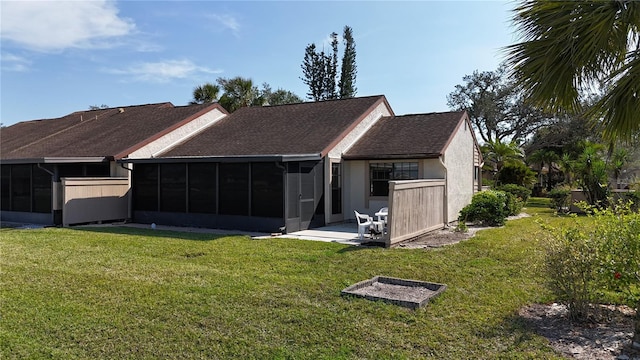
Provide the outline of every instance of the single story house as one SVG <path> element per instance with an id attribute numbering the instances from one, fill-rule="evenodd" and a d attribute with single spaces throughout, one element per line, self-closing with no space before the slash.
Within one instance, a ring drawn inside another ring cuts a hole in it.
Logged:
<path id="1" fill-rule="evenodd" d="M 195 134 L 228 114 L 219 104 L 176 106 L 170 103 L 160 103 L 125 107 L 80 111 L 58 118 L 20 122 L 0 130 L 0 211 L 2 221 L 9 221 L 46 224 L 62 224 L 64 203 L 62 181 L 66 178 L 116 178 L 123 182 L 126 189 L 130 188 L 131 169 L 115 161 L 133 154 L 151 156 Z"/>
<path id="2" fill-rule="evenodd" d="M 282 230 L 289 232 L 354 219 L 354 211 L 371 214 L 389 204 L 390 182 L 423 179 L 438 179 L 445 185 L 442 203 L 444 223 L 456 220 L 459 210 L 471 201 L 472 194 L 480 189 L 479 170 L 482 164 L 482 157 L 466 112 L 449 112 L 396 116 L 383 95 L 273 106 L 244 107 L 229 115 L 219 112 L 220 116 L 195 131 L 175 136 L 172 141 L 155 144 L 153 135 L 143 146 L 131 145 L 109 157 L 113 167 L 131 169 L 130 216 L 134 222 L 276 232 Z M 2 163 L 16 160 L 10 156 L 5 156 L 3 146 Z"/>

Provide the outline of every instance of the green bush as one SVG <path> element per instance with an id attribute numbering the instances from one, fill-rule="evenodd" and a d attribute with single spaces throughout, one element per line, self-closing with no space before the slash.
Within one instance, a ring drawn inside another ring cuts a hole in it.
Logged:
<path id="1" fill-rule="evenodd" d="M 572 320 L 582 320 L 587 319 L 589 312 L 589 306 L 597 297 L 597 268 L 598 260 L 596 255 L 598 247 L 597 240 L 591 237 L 585 232 L 577 228 L 567 228 L 563 229 L 551 229 L 551 235 L 546 244 L 545 269 L 549 277 L 548 287 L 558 298 L 558 300 L 566 304 L 569 311 L 569 315 Z"/>
<path id="2" fill-rule="evenodd" d="M 488 190 L 474 194 L 472 202 L 461 210 L 458 218 L 459 222 L 477 222 L 491 226 L 499 226 L 503 225 L 508 214 L 508 199 L 506 193 L 501 191 Z"/>
<path id="3" fill-rule="evenodd" d="M 590 310 L 589 304 L 603 300 L 603 296 L 608 290 L 623 295 L 628 305 L 636 305 L 636 310 L 640 310 L 640 241 L 640 214 L 632 212 L 627 205 L 613 209 L 598 210 L 593 208 L 587 210 L 593 225 L 586 228 L 575 225 L 561 229 L 545 227 L 550 235 L 547 239 L 545 263 L 550 280 L 550 289 L 563 301 L 568 305 L 571 318 L 578 320 L 588 319 Z"/>
<path id="4" fill-rule="evenodd" d="M 514 195 L 518 198 L 524 203 L 526 203 L 531 195 L 531 191 L 529 188 L 522 186 L 514 184 L 506 184 L 501 186 L 496 190 L 498 190 L 503 191 Z"/>
<path id="5" fill-rule="evenodd" d="M 507 212 L 508 216 L 514 216 L 520 214 L 521 211 L 524 206 L 524 202 L 519 198 L 515 195 L 509 192 L 504 192 L 507 198 L 506 203 Z"/>
<path id="6" fill-rule="evenodd" d="M 520 163 L 513 163 L 505 164 L 501 169 L 498 174 L 498 180 L 499 184 L 514 184 L 525 187 L 532 187 L 536 180 L 536 173 L 523 163 L 519 162 Z"/>
<path id="7" fill-rule="evenodd" d="M 555 209 L 559 213 L 566 212 L 565 210 L 570 206 L 571 196 L 571 192 L 570 188 L 563 186 L 558 186 L 551 190 L 547 195 L 551 200 L 551 205 L 550 203 L 551 208 Z"/>

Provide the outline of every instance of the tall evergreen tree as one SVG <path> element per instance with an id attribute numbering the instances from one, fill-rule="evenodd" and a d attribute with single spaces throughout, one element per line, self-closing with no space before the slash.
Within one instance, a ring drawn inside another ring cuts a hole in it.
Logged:
<path id="1" fill-rule="evenodd" d="M 339 96 L 336 90 L 337 67 L 338 59 L 338 44 L 337 33 L 334 32 L 330 35 L 332 40 L 331 45 L 332 52 L 330 57 L 327 53 L 324 60 L 326 71 L 324 91 L 325 92 L 324 99 L 335 99 Z"/>
<path id="2" fill-rule="evenodd" d="M 343 39 L 345 47 L 341 67 L 341 75 L 339 83 L 339 98 L 350 98 L 356 96 L 357 89 L 355 86 L 357 70 L 356 65 L 356 54 L 355 43 L 352 30 L 349 26 L 344 26 Z"/>
<path id="3" fill-rule="evenodd" d="M 305 55 L 301 67 L 303 71 L 302 81 L 309 87 L 308 98 L 317 101 L 331 99 L 354 97 L 356 90 L 354 85 L 355 83 L 356 69 L 355 62 L 355 44 L 353 38 L 351 27 L 345 26 L 345 32 L 343 36 L 345 40 L 345 53 L 342 59 L 340 78 L 338 82 L 338 34 L 334 32 L 331 35 L 331 53 L 326 53 L 324 51 L 318 51 L 315 44 L 309 44 L 305 49 Z"/>
<path id="4" fill-rule="evenodd" d="M 326 69 L 325 67 L 324 54 L 317 52 L 315 44 L 309 44 L 305 49 L 305 54 L 303 62 L 301 66 L 303 71 L 303 82 L 308 86 L 309 90 L 307 97 L 315 101 L 323 100 L 325 81 L 324 83 Z"/>

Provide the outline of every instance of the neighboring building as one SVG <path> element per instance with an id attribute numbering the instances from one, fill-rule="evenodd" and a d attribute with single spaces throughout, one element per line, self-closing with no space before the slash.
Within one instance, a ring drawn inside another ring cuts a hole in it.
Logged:
<path id="1" fill-rule="evenodd" d="M 227 116 L 222 115 L 196 131 L 174 136 L 171 141 L 157 142 L 160 137 L 152 136 L 141 146 L 124 146 L 109 157 L 111 168 L 127 167 L 132 169 L 130 216 L 134 222 L 275 232 L 284 227 L 290 232 L 331 223 L 354 219 L 354 210 L 372 214 L 388 203 L 389 180 L 424 179 L 444 179 L 446 189 L 443 203 L 445 223 L 456 220 L 458 211 L 471 200 L 472 194 L 480 188 L 479 169 L 483 161 L 466 112 L 454 112 L 395 116 L 384 95 L 357 98 L 273 106 L 242 108 Z M 16 160 L 6 153 L 3 143 L 2 164 Z M 117 135 L 106 133 L 104 139 L 113 139 Z"/>
<path id="2" fill-rule="evenodd" d="M 175 106 L 170 103 L 144 105 L 83 111 L 75 112 L 60 118 L 22 122 L 2 129 L 0 133 L 0 194 L 1 220 L 6 221 L 26 222 L 45 224 L 61 224 L 64 205 L 62 178 L 130 178 L 130 170 L 115 161 L 132 153 L 149 156 L 191 136 L 225 116 L 227 112 L 217 104 L 185 106 Z"/>

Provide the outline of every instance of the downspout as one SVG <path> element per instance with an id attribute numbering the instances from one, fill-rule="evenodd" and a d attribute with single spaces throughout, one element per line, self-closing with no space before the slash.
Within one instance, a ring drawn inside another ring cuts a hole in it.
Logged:
<path id="1" fill-rule="evenodd" d="M 443 207 L 444 205 L 443 219 L 446 227 L 449 223 L 448 214 L 448 171 L 443 159 L 445 155 L 442 155 L 437 158 L 444 169 L 445 175 L 445 183 L 444 198 L 444 202 Z"/>
<path id="2" fill-rule="evenodd" d="M 283 205 L 283 223 L 282 227 L 279 228 L 279 232 L 283 233 L 281 234 L 286 234 L 286 224 L 287 214 L 288 210 L 286 204 L 287 204 L 286 199 L 288 195 L 288 185 L 286 181 L 286 167 L 279 162 L 276 161 L 275 164 L 276 167 L 282 170 L 283 182 L 283 199 L 282 197 Z"/>

